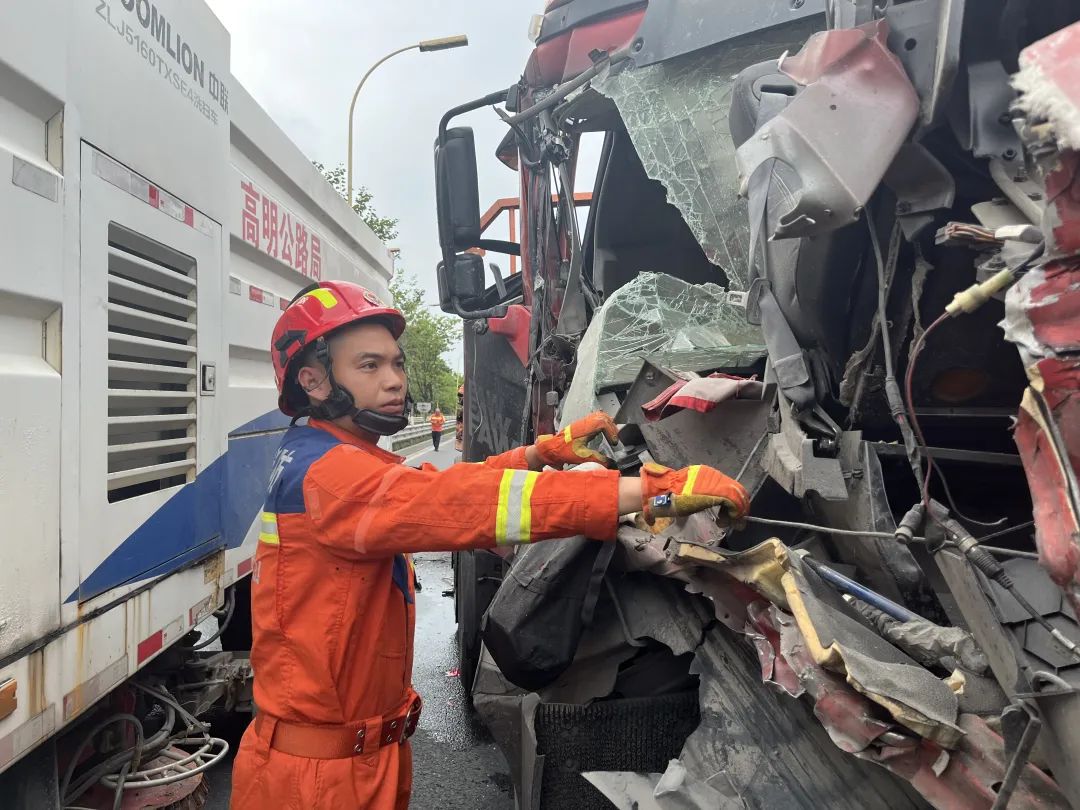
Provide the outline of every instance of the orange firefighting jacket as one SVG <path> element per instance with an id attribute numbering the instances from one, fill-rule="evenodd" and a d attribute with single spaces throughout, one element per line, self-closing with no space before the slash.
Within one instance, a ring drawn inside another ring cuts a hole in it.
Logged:
<path id="1" fill-rule="evenodd" d="M 430 418 L 431 427 L 433 432 L 441 432 L 444 426 L 446 420 L 444 414 L 433 414 Z"/>
<path id="2" fill-rule="evenodd" d="M 326 422 L 315 421 L 288 430 L 273 467 L 252 576 L 254 701 L 266 721 L 248 728 L 234 764 L 232 808 L 239 810 L 270 808 L 406 808 L 411 787 L 411 755 L 408 745 L 390 745 L 344 759 L 306 759 L 270 748 L 274 724 L 341 725 L 403 713 L 411 683 L 414 621 L 414 579 L 409 552 L 461 550 L 584 534 L 597 539 L 614 539 L 617 523 L 618 471 L 528 472 L 523 447 L 479 464 L 458 464 L 442 472 L 427 464 L 418 469 L 401 465 L 402 459 Z"/>

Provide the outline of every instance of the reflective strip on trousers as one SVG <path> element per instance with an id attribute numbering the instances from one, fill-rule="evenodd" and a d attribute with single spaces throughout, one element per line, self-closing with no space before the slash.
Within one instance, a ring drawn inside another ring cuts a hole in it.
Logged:
<path id="1" fill-rule="evenodd" d="M 498 545 L 531 542 L 531 524 L 532 520 L 531 497 L 539 473 L 520 470 L 506 470 L 503 474 L 499 490 L 499 498 L 497 508 L 495 537 Z"/>
<path id="2" fill-rule="evenodd" d="M 271 545 L 280 545 L 280 540 L 278 532 L 277 515 L 271 512 L 262 512 L 261 517 L 261 530 L 258 539 L 261 542 Z"/>

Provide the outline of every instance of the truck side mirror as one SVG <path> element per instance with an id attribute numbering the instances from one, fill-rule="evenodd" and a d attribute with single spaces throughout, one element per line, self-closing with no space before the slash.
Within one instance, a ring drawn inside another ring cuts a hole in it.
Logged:
<path id="1" fill-rule="evenodd" d="M 476 246 L 481 241 L 481 231 L 477 169 L 473 131 L 470 127 L 459 127 L 446 130 L 445 145 L 440 147 L 437 140 L 435 148 L 436 190 L 437 212 L 440 242 L 444 252 L 456 252 Z M 483 277 L 483 266 L 481 261 L 481 278 Z"/>
<path id="2" fill-rule="evenodd" d="M 461 253 L 454 256 L 452 266 L 448 269 L 445 262 L 440 262 L 437 268 L 437 278 L 441 310 L 455 314 L 454 299 L 469 308 L 485 294 L 485 271 L 483 257 L 472 253 Z"/>

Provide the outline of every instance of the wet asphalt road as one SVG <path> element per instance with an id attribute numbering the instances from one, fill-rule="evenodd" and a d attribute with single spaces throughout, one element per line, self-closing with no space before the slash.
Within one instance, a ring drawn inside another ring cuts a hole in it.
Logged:
<path id="1" fill-rule="evenodd" d="M 465 688 L 456 674 L 457 658 L 453 598 L 441 595 L 453 587 L 450 553 L 424 553 L 413 558 L 422 589 L 417 595 L 417 616 L 414 663 L 414 685 L 425 701 L 419 729 L 412 739 L 414 766 L 414 786 L 411 807 L 420 810 L 509 810 L 514 807 L 511 795 L 509 770 L 501 753 L 469 710 L 465 698 Z M 207 775 L 211 790 L 207 810 L 227 810 L 230 785 L 231 758 Z M 417 465 L 427 462 L 444 469 L 454 463 L 458 456 L 451 437 L 446 438 L 437 454 L 429 446 L 425 452 L 413 450 L 406 463 Z"/>

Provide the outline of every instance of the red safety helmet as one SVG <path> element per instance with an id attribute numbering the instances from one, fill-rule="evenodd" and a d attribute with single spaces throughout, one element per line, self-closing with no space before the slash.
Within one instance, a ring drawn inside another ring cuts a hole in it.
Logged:
<path id="1" fill-rule="evenodd" d="M 285 388 L 290 363 L 308 344 L 343 326 L 370 318 L 379 318 L 384 321 L 396 340 L 404 332 L 406 324 L 401 311 L 384 305 L 375 294 L 357 284 L 343 281 L 326 281 L 311 286 L 300 292 L 278 319 L 273 332 L 271 346 L 272 360 L 279 397 L 279 409 L 289 416 L 296 416 L 296 410 L 288 403 Z"/>

